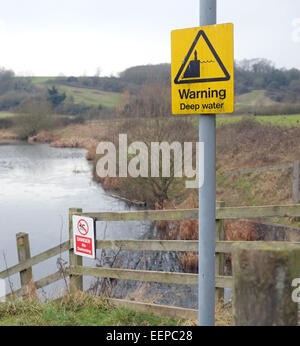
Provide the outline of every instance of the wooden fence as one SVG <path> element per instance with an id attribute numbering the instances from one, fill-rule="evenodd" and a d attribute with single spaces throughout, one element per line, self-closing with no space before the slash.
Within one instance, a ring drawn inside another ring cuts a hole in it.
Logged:
<path id="1" fill-rule="evenodd" d="M 198 209 L 170 210 L 158 210 L 107 212 L 98 212 L 94 213 L 84 212 L 80 209 L 69 209 L 69 227 L 70 233 L 69 240 L 59 245 L 37 255 L 31 257 L 28 233 L 17 233 L 17 246 L 19 263 L 0 272 L 0 279 L 5 279 L 19 272 L 21 284 L 21 288 L 12 294 L 8 294 L 6 298 L 26 296 L 30 286 L 38 289 L 62 279 L 61 270 L 34 282 L 32 274 L 32 266 L 59 255 L 65 251 L 69 251 L 69 265 L 63 273 L 69 277 L 70 292 L 75 292 L 83 289 L 83 276 L 88 276 L 150 282 L 155 282 L 172 284 L 193 285 L 198 285 L 198 275 L 189 273 L 123 269 L 100 267 L 93 267 L 83 266 L 82 257 L 74 255 L 73 244 L 73 238 L 72 215 L 79 215 L 93 217 L 97 221 L 155 221 L 164 220 L 168 221 L 183 220 L 198 220 Z M 216 239 L 215 276 L 216 301 L 224 297 L 224 288 L 231 288 L 233 277 L 224 275 L 224 253 L 230 253 L 234 242 L 224 240 L 224 219 L 241 219 L 300 216 L 300 205 L 263 206 L 253 207 L 225 207 L 223 202 L 218 202 L 216 212 Z M 198 241 L 180 240 L 96 240 L 96 249 L 110 249 L 132 251 L 148 250 L 153 251 L 177 251 L 181 252 L 198 251 Z M 118 299 L 111 299 L 114 304 L 121 305 L 144 311 L 157 313 L 173 317 L 192 319 L 197 319 L 197 310 L 154 304 Z"/>

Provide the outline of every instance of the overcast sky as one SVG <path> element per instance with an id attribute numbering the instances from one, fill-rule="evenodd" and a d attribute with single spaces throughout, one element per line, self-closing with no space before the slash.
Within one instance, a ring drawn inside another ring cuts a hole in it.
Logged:
<path id="1" fill-rule="evenodd" d="M 41 0 L 0 0 L 0 66 L 12 69 L 17 73 L 37 76 L 66 75 L 94 75 L 97 67 L 101 68 L 101 75 L 115 74 L 130 66 L 170 62 L 170 30 L 198 26 L 199 22 L 199 0 Z M 277 67 L 296 68 L 300 69 L 300 0 L 253 0 L 249 1 L 233 0 L 218 0 L 218 23 L 234 22 L 235 28 L 235 59 L 265 58 L 273 61 Z"/>

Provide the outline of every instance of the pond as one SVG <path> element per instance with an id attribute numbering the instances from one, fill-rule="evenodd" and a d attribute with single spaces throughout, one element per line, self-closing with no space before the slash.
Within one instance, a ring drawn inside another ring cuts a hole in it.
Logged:
<path id="1" fill-rule="evenodd" d="M 17 263 L 16 233 L 21 232 L 29 233 L 32 256 L 68 240 L 68 208 L 81 208 L 85 211 L 113 211 L 130 210 L 129 206 L 122 201 L 112 197 L 97 183 L 92 179 L 92 164 L 85 159 L 86 150 L 75 148 L 53 148 L 46 144 L 39 144 L 17 143 L 19 144 L 0 145 L 0 271 Z M 97 264 L 108 266 L 113 261 L 121 267 L 156 270 L 179 271 L 177 253 L 158 253 L 144 252 L 134 253 L 125 252 L 119 253 L 97 250 L 97 260 L 84 259 L 84 264 L 93 266 Z M 143 284 L 121 280 L 121 284 L 114 287 L 115 293 L 121 297 L 125 297 L 136 290 L 141 294 L 156 297 L 156 301 L 190 307 L 195 307 L 197 303 L 197 293 L 196 287 L 160 284 Z M 97 222 L 97 239 L 152 239 L 157 237 L 156 229 L 150 222 L 113 222 L 107 223 Z M 33 267 L 34 280 L 37 280 L 58 270 L 56 257 Z M 58 296 L 58 291 L 64 288 L 64 283 L 60 282 L 58 286 L 54 284 L 47 287 L 43 294 L 53 297 Z M 18 275 L 14 275 L 7 284 L 7 293 L 12 289 L 18 289 L 20 285 Z M 87 277 L 84 282 L 85 288 L 89 288 L 93 280 Z M 67 252 L 62 257 L 67 260 Z"/>

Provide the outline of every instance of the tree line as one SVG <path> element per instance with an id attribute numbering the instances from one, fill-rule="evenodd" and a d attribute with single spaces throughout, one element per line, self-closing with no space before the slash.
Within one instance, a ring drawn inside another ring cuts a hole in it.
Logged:
<path id="1" fill-rule="evenodd" d="M 18 77 L 11 70 L 0 69 L 0 111 L 14 111 L 31 100 L 43 100 L 50 103 L 56 114 L 72 115 L 84 118 L 106 114 L 112 115 L 112 111 L 99 106 L 75 103 L 72 98 L 59 91 L 59 85 L 65 85 L 117 92 L 121 94 L 119 103 L 114 111 L 115 115 L 160 117 L 171 113 L 171 104 L 170 88 L 171 80 L 171 64 L 164 64 L 137 66 L 126 69 L 117 76 L 102 77 L 98 74 L 94 76 L 66 77 L 58 77 L 50 81 L 46 89 L 35 85 L 29 77 Z M 277 69 L 273 63 L 265 59 L 250 59 L 235 62 L 234 75 L 235 94 L 238 95 L 250 92 L 254 90 L 265 90 L 265 95 L 272 99 L 285 105 L 300 106 L 300 71 L 296 69 Z"/>
<path id="2" fill-rule="evenodd" d="M 276 68 L 272 62 L 266 59 L 247 59 L 240 61 L 236 61 L 234 68 L 235 94 L 238 95 L 250 92 L 253 90 L 265 90 L 268 97 L 275 101 L 287 103 L 292 102 L 300 102 L 300 71 L 294 68 L 290 69 L 280 68 Z M 101 77 L 97 76 L 85 77 L 60 77 L 57 82 L 63 84 L 100 89 L 106 91 L 122 92 L 128 89 L 132 95 L 137 95 L 141 87 L 145 85 L 158 85 L 170 87 L 171 81 L 171 65 L 167 63 L 163 64 L 138 66 L 129 68 L 120 73 L 118 77 Z"/>
<path id="3" fill-rule="evenodd" d="M 266 91 L 266 96 L 270 97 L 274 101 L 287 103 L 294 102 L 300 102 L 300 71 L 294 68 L 292 69 L 277 69 L 271 61 L 264 59 L 252 59 L 250 60 L 244 60 L 235 63 L 235 92 L 237 95 L 260 89 Z"/>

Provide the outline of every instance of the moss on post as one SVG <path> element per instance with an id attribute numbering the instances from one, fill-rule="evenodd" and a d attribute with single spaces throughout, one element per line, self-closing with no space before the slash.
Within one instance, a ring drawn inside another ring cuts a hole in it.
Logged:
<path id="1" fill-rule="evenodd" d="M 234 244 L 232 253 L 233 275 L 233 312 L 235 325 L 270 326 L 288 326 L 297 325 L 298 321 L 298 305 L 292 299 L 292 279 L 299 277 L 300 261 L 300 246 L 283 242 L 250 242 L 245 244 L 239 243 Z"/>

